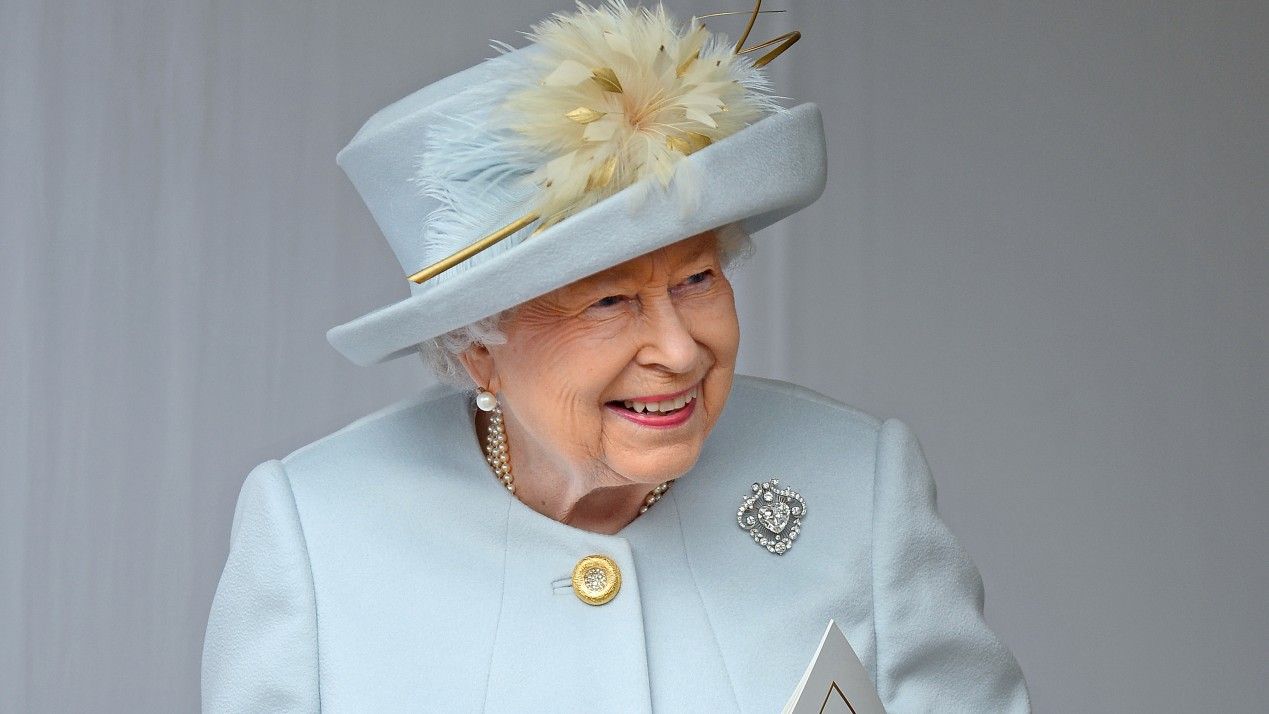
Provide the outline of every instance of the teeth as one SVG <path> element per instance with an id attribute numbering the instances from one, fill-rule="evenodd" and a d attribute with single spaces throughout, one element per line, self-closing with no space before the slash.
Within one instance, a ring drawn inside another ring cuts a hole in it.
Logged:
<path id="1" fill-rule="evenodd" d="M 624 406 L 639 413 L 650 412 L 667 412 L 681 408 L 699 396 L 699 386 L 693 388 L 688 392 L 674 399 L 670 399 L 657 402 L 645 402 L 634 400 L 624 400 Z"/>

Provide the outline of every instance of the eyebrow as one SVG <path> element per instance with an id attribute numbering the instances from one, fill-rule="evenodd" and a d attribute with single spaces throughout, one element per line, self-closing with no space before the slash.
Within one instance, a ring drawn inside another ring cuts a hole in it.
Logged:
<path id="1" fill-rule="evenodd" d="M 718 248 L 720 243 L 716 237 L 713 241 L 704 241 L 700 243 L 696 251 L 690 253 L 680 262 L 680 266 L 684 263 L 692 261 L 698 258 L 702 255 L 706 253 L 712 248 Z"/>
<path id="2" fill-rule="evenodd" d="M 585 284 L 585 288 L 578 288 L 587 292 L 603 292 L 613 283 L 622 281 L 630 277 L 629 269 L 624 268 L 611 275 L 593 275 L 579 280 L 578 284 Z M 698 260 L 703 256 L 707 254 L 712 246 L 710 242 L 706 241 L 700 245 L 697 250 L 689 252 L 674 264 L 673 269 L 679 269 L 685 265 Z"/>
<path id="3" fill-rule="evenodd" d="M 675 269 L 681 268 L 685 265 L 698 260 L 709 252 L 712 246 L 708 241 L 700 245 L 697 250 L 688 253 L 674 263 L 672 267 Z M 617 273 L 617 276 L 624 277 L 628 274 L 628 270 L 622 270 Z"/>

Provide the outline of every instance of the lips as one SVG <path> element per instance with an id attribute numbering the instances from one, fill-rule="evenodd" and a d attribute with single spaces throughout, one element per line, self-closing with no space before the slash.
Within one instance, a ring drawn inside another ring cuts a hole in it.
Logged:
<path id="1" fill-rule="evenodd" d="M 656 401 L 648 400 L 619 400 L 606 403 L 605 407 L 626 419 L 642 426 L 665 428 L 677 426 L 686 422 L 693 413 L 699 397 L 700 387 L 699 383 L 675 396 L 670 396 Z"/>
<path id="2" fill-rule="evenodd" d="M 663 414 L 675 412 L 696 399 L 699 395 L 699 383 L 676 396 L 654 401 L 650 400 L 626 400 L 619 402 L 611 402 L 611 404 L 619 404 L 626 409 L 638 413 L 659 413 Z"/>

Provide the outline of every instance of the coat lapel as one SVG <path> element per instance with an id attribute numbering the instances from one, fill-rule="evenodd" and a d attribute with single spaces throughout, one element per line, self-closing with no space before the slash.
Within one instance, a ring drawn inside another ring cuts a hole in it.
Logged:
<path id="1" fill-rule="evenodd" d="M 850 449 L 841 422 L 818 423 L 795 411 L 784 413 L 790 401 L 766 400 L 759 390 L 737 388 L 694 469 L 670 491 L 681 514 L 685 553 L 743 712 L 780 712 L 810 660 L 829 618 L 834 618 L 870 669 L 875 658 L 871 582 L 871 519 L 873 466 L 870 449 Z M 736 512 L 753 483 L 776 478 L 806 499 L 807 515 L 800 535 L 789 552 L 778 556 L 757 545 L 737 523 Z"/>

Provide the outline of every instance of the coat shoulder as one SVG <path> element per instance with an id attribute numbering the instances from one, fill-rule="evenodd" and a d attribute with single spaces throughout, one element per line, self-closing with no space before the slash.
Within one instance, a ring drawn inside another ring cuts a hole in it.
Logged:
<path id="1" fill-rule="evenodd" d="M 447 468 L 453 456 L 453 415 L 467 395 L 443 385 L 434 385 L 412 396 L 360 417 L 335 431 L 295 450 L 281 459 L 293 486 L 298 488 L 328 486 L 340 489 L 353 484 L 367 487 L 371 475 L 385 475 L 419 469 Z"/>
<path id="2" fill-rule="evenodd" d="M 879 434 L 883 421 L 863 410 L 801 385 L 777 379 L 737 374 L 734 381 L 731 397 L 724 413 L 737 412 L 736 416 L 752 424 L 780 424 L 782 428 L 845 428 L 856 435 L 874 438 Z"/>

